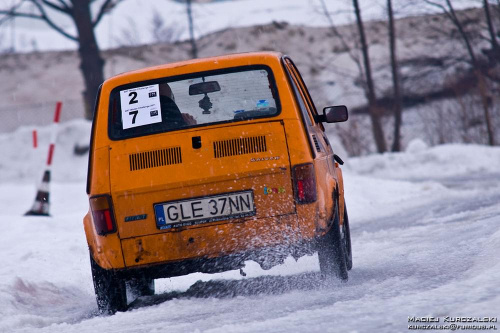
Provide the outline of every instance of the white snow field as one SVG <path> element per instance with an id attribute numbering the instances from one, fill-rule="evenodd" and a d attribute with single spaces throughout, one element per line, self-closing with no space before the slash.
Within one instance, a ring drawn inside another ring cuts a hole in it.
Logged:
<path id="1" fill-rule="evenodd" d="M 89 208 L 85 190 L 86 157 L 72 156 L 72 145 L 88 139 L 89 123 L 75 120 L 62 126 L 57 142 L 50 196 L 52 217 L 26 217 L 22 215 L 31 207 L 36 192 L 35 183 L 41 179 L 49 137 L 49 128 L 41 129 L 40 146 L 36 151 L 31 146 L 31 128 L 22 128 L 13 133 L 0 135 L 0 254 L 0 332 L 407 332 L 409 316 L 439 316 L 443 325 L 443 316 L 500 317 L 500 149 L 473 145 L 448 145 L 429 148 L 419 141 L 413 141 L 406 152 L 345 159 L 344 174 L 352 236 L 354 265 L 347 283 L 326 284 L 321 280 L 316 256 L 305 256 L 297 262 L 290 258 L 282 265 L 265 272 L 255 263 L 248 261 L 245 278 L 235 271 L 215 275 L 199 274 L 157 281 L 157 294 L 134 301 L 128 311 L 111 316 L 98 316 L 93 289 L 87 248 L 81 219 Z"/>

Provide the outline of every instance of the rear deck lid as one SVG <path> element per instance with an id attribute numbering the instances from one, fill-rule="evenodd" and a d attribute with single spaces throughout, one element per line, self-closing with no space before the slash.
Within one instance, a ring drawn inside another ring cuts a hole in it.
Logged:
<path id="1" fill-rule="evenodd" d="M 221 223 L 288 214 L 295 211 L 291 179 L 289 159 L 283 124 L 279 121 L 226 126 L 195 131 L 173 132 L 116 142 L 110 151 L 110 171 L 111 187 L 120 237 L 125 238 L 162 232 L 169 229 L 206 226 L 211 223 Z"/>

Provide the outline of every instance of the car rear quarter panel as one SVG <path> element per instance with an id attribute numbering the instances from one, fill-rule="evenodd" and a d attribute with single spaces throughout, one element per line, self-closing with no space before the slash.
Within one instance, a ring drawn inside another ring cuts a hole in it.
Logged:
<path id="1" fill-rule="evenodd" d="M 95 261 L 103 268 L 108 269 L 122 267 L 124 266 L 123 257 L 118 233 L 111 234 L 103 236 L 98 235 L 94 227 L 90 209 L 84 218 L 84 228 L 90 251 Z M 105 146 L 98 148 L 94 148 L 91 161 L 90 168 L 92 172 L 90 180 L 91 195 L 107 194 L 110 193 L 109 170 L 109 147 Z"/>

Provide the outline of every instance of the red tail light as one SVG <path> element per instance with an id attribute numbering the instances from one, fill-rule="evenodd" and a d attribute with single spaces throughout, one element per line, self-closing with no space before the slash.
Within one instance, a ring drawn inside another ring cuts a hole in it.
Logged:
<path id="1" fill-rule="evenodd" d="M 96 230 L 99 235 L 103 235 L 117 231 L 113 213 L 112 206 L 112 201 L 110 195 L 98 195 L 100 196 L 90 197 L 90 205 L 92 213 L 94 224 Z"/>
<path id="2" fill-rule="evenodd" d="M 314 167 L 315 166 L 311 163 L 293 166 L 293 170 L 294 190 L 295 199 L 297 203 L 302 204 L 311 203 L 317 201 L 316 184 L 316 180 Z"/>

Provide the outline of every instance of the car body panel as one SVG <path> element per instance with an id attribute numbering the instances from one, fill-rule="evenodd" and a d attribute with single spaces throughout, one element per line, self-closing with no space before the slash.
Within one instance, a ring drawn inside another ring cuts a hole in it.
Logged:
<path id="1" fill-rule="evenodd" d="M 163 232 L 157 228 L 154 218 L 153 204 L 163 202 L 253 189 L 255 204 L 257 209 L 256 218 L 289 214 L 295 212 L 288 154 L 286 143 L 281 139 L 284 135 L 283 125 L 279 122 L 266 122 L 249 125 L 231 125 L 224 128 L 222 137 L 220 128 L 199 130 L 190 135 L 183 133 L 170 132 L 159 135 L 117 142 L 111 152 L 111 159 L 115 161 L 111 168 L 110 182 L 120 237 L 125 238 Z M 177 164 L 149 167 L 131 171 L 130 165 L 129 152 L 136 152 L 148 151 L 152 145 L 151 141 L 161 141 L 157 148 L 163 148 L 161 144 L 170 145 L 170 142 L 176 142 L 182 153 L 182 162 Z M 265 138 L 266 151 L 219 157 L 214 156 L 214 146 L 221 138 L 228 140 L 244 138 Z M 190 140 L 193 135 L 201 137 L 202 145 L 201 149 L 192 149 Z M 125 217 L 136 215 L 147 214 L 147 219 L 125 222 Z M 280 189 L 278 193 L 264 194 L 264 187 Z M 268 204 L 269 196 L 273 196 L 274 207 Z"/>
<path id="2" fill-rule="evenodd" d="M 256 219 L 249 219 L 239 222 L 223 223 L 206 227 L 186 229 L 181 232 L 171 232 L 128 239 L 122 241 L 126 267 L 163 262 L 176 261 L 194 258 L 212 258 L 255 249 L 286 244 L 297 235 L 297 223 L 295 213 L 289 216 L 281 216 Z"/>
<path id="3" fill-rule="evenodd" d="M 193 60 L 153 67 L 119 75 L 104 81 L 94 121 L 89 164 L 88 196 L 107 194 L 112 198 L 118 232 L 102 236 L 97 234 L 93 225 L 93 215 L 89 212 L 84 219 L 84 226 L 91 254 L 99 266 L 108 269 L 134 268 L 198 258 L 213 258 L 275 246 L 292 245 L 311 241 L 329 231 L 328 221 L 332 220 L 335 196 L 339 198 L 343 210 L 343 187 L 341 170 L 333 159 L 333 151 L 324 133 L 323 124 L 314 122 L 316 111 L 300 75 L 294 65 L 279 53 L 261 52 Z M 272 71 L 278 92 L 281 112 L 272 117 L 194 127 L 121 140 L 111 140 L 108 134 L 109 97 L 114 88 L 136 82 L 236 67 L 264 65 Z M 156 222 L 154 205 L 173 201 L 249 190 L 253 191 L 256 215 L 159 230 Z M 310 204 L 297 204 L 294 199 L 292 167 L 303 163 L 313 163 L 315 168 L 318 199 Z M 256 152 L 220 157 L 215 156 L 216 142 L 265 136 L 266 149 Z M 181 154 L 181 159 L 175 158 L 176 163 L 157 164 L 159 150 Z M 201 148 L 195 148 L 191 141 L 194 136 L 201 138 Z M 139 168 L 134 156 L 147 156 L 147 161 L 141 160 Z"/>

